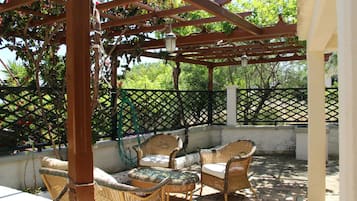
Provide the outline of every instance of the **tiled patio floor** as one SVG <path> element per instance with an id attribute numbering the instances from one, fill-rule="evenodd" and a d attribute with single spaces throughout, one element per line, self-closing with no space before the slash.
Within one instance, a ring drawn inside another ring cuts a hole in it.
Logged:
<path id="1" fill-rule="evenodd" d="M 258 198 L 255 198 L 249 189 L 238 192 L 229 196 L 229 201 L 245 201 L 252 200 L 275 201 L 287 200 L 298 201 L 307 200 L 307 161 L 296 161 L 294 156 L 283 156 L 276 155 L 272 156 L 255 156 L 251 167 L 250 176 L 251 183 L 257 191 Z M 339 200 L 338 191 L 339 185 L 338 181 L 339 175 L 338 160 L 329 160 L 327 164 L 326 191 L 326 201 L 335 201 Z M 210 187 L 205 186 L 203 190 L 203 195 L 199 197 L 199 185 L 197 185 L 194 194 L 193 201 L 219 201 L 223 200 L 223 195 Z M 171 195 L 170 201 L 182 201 L 184 197 L 182 194 Z M 199 164 L 195 164 L 186 169 L 194 172 L 199 173 Z M 116 175 L 116 177 L 125 180 L 126 173 L 124 172 Z"/>

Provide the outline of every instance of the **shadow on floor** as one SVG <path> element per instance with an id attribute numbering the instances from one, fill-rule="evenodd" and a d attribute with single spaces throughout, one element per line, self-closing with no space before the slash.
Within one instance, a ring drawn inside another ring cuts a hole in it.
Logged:
<path id="1" fill-rule="evenodd" d="M 258 198 L 255 198 L 249 189 L 242 190 L 230 195 L 229 197 L 229 201 L 248 201 L 252 200 L 267 201 L 283 201 L 287 200 L 292 201 L 303 201 L 307 200 L 307 161 L 301 161 L 295 160 L 295 156 L 287 155 L 274 155 L 270 156 L 255 156 L 249 172 L 249 176 L 252 186 L 257 192 Z M 326 163 L 326 201 L 339 201 L 339 181 L 339 171 L 338 160 L 331 160 Z M 203 189 L 203 195 L 199 196 L 200 183 L 197 183 L 193 198 L 194 201 L 224 201 L 223 195 L 214 189 L 206 186 Z M 184 169 L 199 174 L 200 175 L 200 164 L 195 164 Z M 172 194 L 170 200 L 171 201 L 182 201 L 185 195 L 181 194 Z M 125 172 L 122 176 L 126 176 Z"/>

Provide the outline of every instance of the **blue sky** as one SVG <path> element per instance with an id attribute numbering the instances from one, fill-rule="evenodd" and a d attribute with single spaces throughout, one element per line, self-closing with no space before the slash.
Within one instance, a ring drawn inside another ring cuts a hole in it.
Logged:
<path id="1" fill-rule="evenodd" d="M 15 61 L 16 55 L 14 52 L 12 52 L 6 48 L 7 49 L 4 49 L 0 50 L 0 57 L 7 65 L 9 61 Z M 0 65 L 0 79 L 4 79 L 5 78 L 3 73 L 1 72 L 5 70 L 5 69 L 3 65 Z"/>

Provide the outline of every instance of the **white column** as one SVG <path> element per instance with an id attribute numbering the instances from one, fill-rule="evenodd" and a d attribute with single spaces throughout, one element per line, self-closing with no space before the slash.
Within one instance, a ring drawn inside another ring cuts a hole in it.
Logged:
<path id="1" fill-rule="evenodd" d="M 357 201 L 357 119 L 357 41 L 357 26 L 356 22 L 357 16 L 357 0 L 337 0 L 338 36 L 338 66 L 339 100 L 339 144 L 340 180 L 340 201 Z"/>
<path id="2" fill-rule="evenodd" d="M 315 201 L 325 201 L 325 181 L 326 169 L 325 165 L 326 157 L 326 138 L 325 115 L 325 105 L 324 66 L 324 53 L 319 51 L 308 51 L 307 55 L 308 67 L 308 200 Z"/>
<path id="3" fill-rule="evenodd" d="M 235 126 L 237 123 L 237 97 L 236 93 L 237 91 L 237 87 L 235 86 L 228 86 L 227 89 L 227 120 L 226 124 L 228 125 Z"/>

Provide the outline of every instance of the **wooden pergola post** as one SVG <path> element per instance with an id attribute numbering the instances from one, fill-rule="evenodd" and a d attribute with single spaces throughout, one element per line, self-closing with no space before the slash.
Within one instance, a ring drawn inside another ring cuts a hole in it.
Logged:
<path id="1" fill-rule="evenodd" d="M 215 67 L 211 66 L 206 67 L 208 68 L 208 91 L 213 91 L 213 74 L 214 68 Z"/>
<path id="2" fill-rule="evenodd" d="M 213 75 L 214 67 L 212 66 L 207 66 L 208 70 L 208 94 L 209 92 L 208 101 L 208 124 L 211 125 L 212 125 L 213 121 Z"/>
<path id="3" fill-rule="evenodd" d="M 173 77 L 174 89 L 178 91 L 179 89 L 179 78 L 181 71 L 180 66 L 180 62 L 174 62 L 176 63 L 176 67 L 174 68 L 173 69 Z"/>
<path id="4" fill-rule="evenodd" d="M 68 0 L 66 6 L 66 18 L 67 24 L 66 33 L 67 53 L 66 68 L 67 66 L 66 75 L 68 100 L 68 118 L 67 122 L 68 130 L 68 150 L 69 170 L 69 192 L 70 200 L 75 201 L 94 201 L 93 170 L 93 155 L 92 148 L 91 125 L 90 85 L 90 56 L 89 52 L 90 46 L 90 38 L 89 34 L 90 28 L 90 1 L 86 0 Z"/>
<path id="5" fill-rule="evenodd" d="M 117 81 L 117 69 L 120 63 L 119 59 L 118 61 L 118 56 L 116 53 L 113 53 L 112 57 L 111 55 L 111 67 L 112 71 L 111 72 L 111 87 L 112 85 L 111 94 L 112 112 L 112 134 L 111 136 L 112 140 L 115 140 L 117 136 L 117 119 L 118 121 L 117 114 L 117 88 L 118 90 Z"/>

